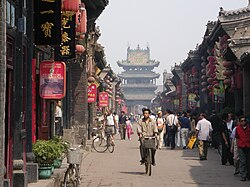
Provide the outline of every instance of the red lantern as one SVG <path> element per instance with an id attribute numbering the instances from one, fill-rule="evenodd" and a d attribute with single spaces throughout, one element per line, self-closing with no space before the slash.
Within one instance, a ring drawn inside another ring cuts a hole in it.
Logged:
<path id="1" fill-rule="evenodd" d="M 201 78 L 202 80 L 206 80 L 207 79 L 206 75 L 202 75 Z"/>
<path id="2" fill-rule="evenodd" d="M 207 88 L 201 88 L 203 89 L 200 91 L 205 92 L 207 91 Z"/>
<path id="3" fill-rule="evenodd" d="M 194 75 L 197 71 L 196 67 L 194 65 L 192 68 L 192 74 Z"/>
<path id="4" fill-rule="evenodd" d="M 207 80 L 211 85 L 214 80 L 213 78 L 212 78 L 208 78 Z"/>
<path id="5" fill-rule="evenodd" d="M 81 54 L 85 52 L 85 49 L 83 45 L 76 45 L 76 52 L 77 54 Z"/>
<path id="6" fill-rule="evenodd" d="M 226 79 L 222 82 L 226 85 L 231 85 L 231 79 Z"/>
<path id="7" fill-rule="evenodd" d="M 202 69 L 201 72 L 202 74 L 206 74 L 206 69 Z"/>
<path id="8" fill-rule="evenodd" d="M 201 65 L 202 67 L 206 67 L 206 62 L 202 62 Z"/>
<path id="9" fill-rule="evenodd" d="M 209 92 L 209 97 L 213 97 L 213 92 Z"/>
<path id="10" fill-rule="evenodd" d="M 79 5 L 80 7 L 81 0 L 63 0 L 62 3 L 62 11 L 68 11 L 77 12 L 79 9 Z"/>
<path id="11" fill-rule="evenodd" d="M 233 63 L 232 61 L 223 61 L 223 66 L 227 68 L 228 68 L 232 67 Z"/>
<path id="12" fill-rule="evenodd" d="M 201 85 L 203 86 L 207 86 L 207 82 L 202 82 Z"/>
<path id="13" fill-rule="evenodd" d="M 87 15 L 85 7 L 84 9 L 84 5 L 82 2 L 81 10 L 77 12 L 78 19 L 76 20 L 77 24 L 76 31 L 77 32 L 81 34 L 86 33 L 87 31 Z"/>
<path id="14" fill-rule="evenodd" d="M 212 90 L 213 86 L 212 88 L 212 85 L 211 85 L 207 86 L 208 91 L 209 90 Z"/>
<path id="15" fill-rule="evenodd" d="M 233 70 L 224 70 L 223 72 L 223 76 L 224 75 L 228 77 L 232 76 L 233 74 Z"/>

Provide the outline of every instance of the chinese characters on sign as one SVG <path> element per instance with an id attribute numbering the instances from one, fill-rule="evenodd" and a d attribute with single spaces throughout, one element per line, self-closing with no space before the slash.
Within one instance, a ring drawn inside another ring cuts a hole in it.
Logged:
<path id="1" fill-rule="evenodd" d="M 96 102 L 96 99 L 97 89 L 95 84 L 92 84 L 88 86 L 88 103 L 92 103 Z"/>
<path id="2" fill-rule="evenodd" d="M 42 61 L 40 65 L 40 87 L 39 91 L 41 98 L 46 99 L 60 99 L 64 97 L 65 96 L 66 86 L 66 67 L 65 63 L 61 62 L 51 61 Z"/>
<path id="3" fill-rule="evenodd" d="M 34 3 L 34 17 L 35 43 L 37 45 L 60 45 L 61 41 L 61 38 L 59 33 L 61 33 L 61 21 L 60 23 L 61 17 L 61 0 L 35 0 Z"/>
<path id="4" fill-rule="evenodd" d="M 99 95 L 99 106 L 102 107 L 108 107 L 108 93 L 106 92 L 100 92 Z"/>
<path id="5" fill-rule="evenodd" d="M 61 19 L 62 29 L 61 40 L 62 42 L 60 46 L 56 46 L 55 49 L 55 60 L 58 61 L 66 61 L 64 60 L 75 58 L 75 22 L 76 17 L 75 13 L 67 11 L 63 11 L 62 14 L 62 21 Z"/>

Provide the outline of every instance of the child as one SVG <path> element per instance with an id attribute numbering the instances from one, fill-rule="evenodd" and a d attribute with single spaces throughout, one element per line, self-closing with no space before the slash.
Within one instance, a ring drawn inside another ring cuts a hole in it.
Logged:
<path id="1" fill-rule="evenodd" d="M 131 121 L 130 123 L 129 117 L 126 117 L 126 126 L 127 136 L 129 140 L 131 140 L 132 126 Z"/>

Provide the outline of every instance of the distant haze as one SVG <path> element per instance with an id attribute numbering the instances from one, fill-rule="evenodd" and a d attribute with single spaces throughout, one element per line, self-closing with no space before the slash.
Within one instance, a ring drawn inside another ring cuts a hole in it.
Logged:
<path id="1" fill-rule="evenodd" d="M 101 34 L 99 41 L 105 48 L 105 52 L 107 61 L 111 66 L 115 73 L 121 72 L 123 68 L 119 68 L 116 62 L 119 60 L 125 60 L 128 45 L 133 49 L 135 49 L 139 43 L 141 48 L 145 48 L 149 45 L 151 58 L 153 60 L 161 61 L 159 67 L 154 69 L 155 71 L 160 73 L 161 75 L 157 82 L 158 84 L 162 84 L 162 74 L 164 70 L 170 71 L 172 66 L 176 63 L 178 64 L 187 58 L 187 53 L 191 50 L 195 49 L 196 45 L 201 43 L 206 29 L 206 25 L 208 21 L 217 21 L 217 17 L 219 12 L 219 7 L 223 7 L 226 10 L 232 10 L 248 6 L 248 0 L 156 0 L 152 1 L 146 0 L 109 0 L 109 4 L 98 19 L 97 26 L 100 26 Z"/>

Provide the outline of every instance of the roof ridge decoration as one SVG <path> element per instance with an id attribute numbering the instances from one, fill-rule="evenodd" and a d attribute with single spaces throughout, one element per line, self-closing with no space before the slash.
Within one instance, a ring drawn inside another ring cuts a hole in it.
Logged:
<path id="1" fill-rule="evenodd" d="M 247 7 L 245 7 L 233 10 L 227 10 L 229 11 L 224 10 L 221 6 L 220 8 L 219 15 L 218 17 L 220 21 L 231 19 L 239 19 L 239 17 L 250 17 L 250 0 L 249 1 L 249 3 Z"/>

